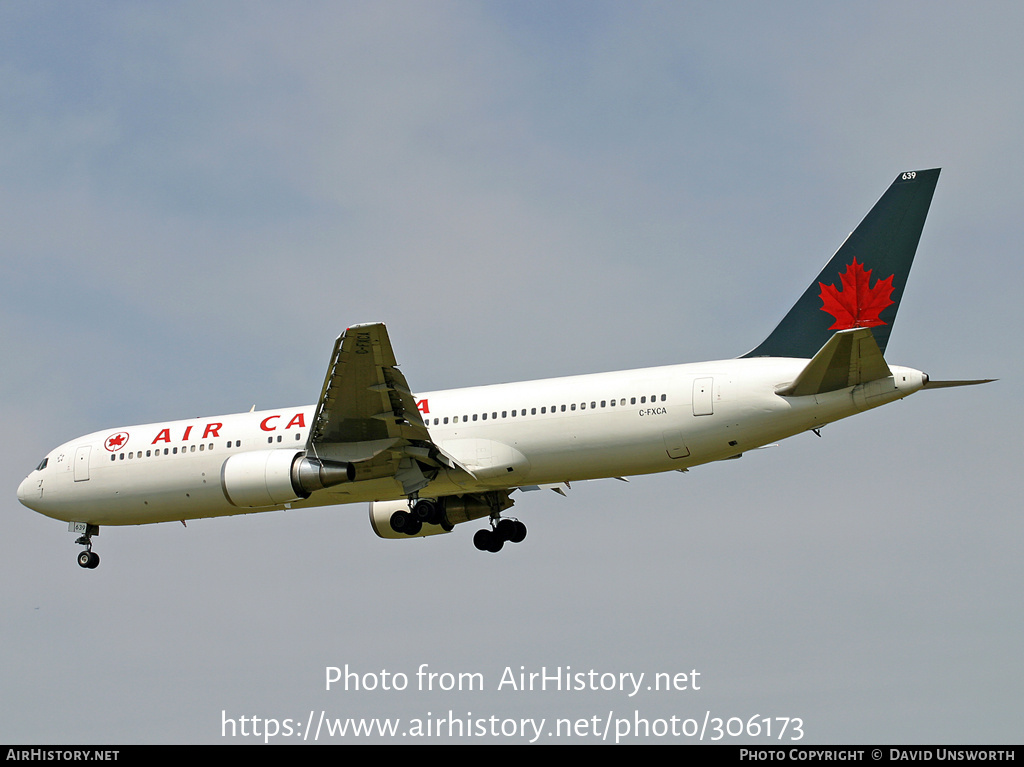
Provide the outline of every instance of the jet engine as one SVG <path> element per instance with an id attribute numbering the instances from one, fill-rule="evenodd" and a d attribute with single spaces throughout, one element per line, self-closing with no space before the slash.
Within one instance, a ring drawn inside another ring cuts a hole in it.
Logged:
<path id="1" fill-rule="evenodd" d="M 308 498 L 313 492 L 353 480 L 355 475 L 354 465 L 347 463 L 322 461 L 306 457 L 305 451 L 299 450 L 276 449 L 239 453 L 228 458 L 222 465 L 221 474 L 222 489 L 228 501 L 236 507 L 255 508 L 274 506 Z"/>

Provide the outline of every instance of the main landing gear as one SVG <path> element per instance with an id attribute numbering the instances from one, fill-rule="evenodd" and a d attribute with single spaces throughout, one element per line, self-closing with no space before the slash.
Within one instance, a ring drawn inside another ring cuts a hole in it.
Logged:
<path id="1" fill-rule="evenodd" d="M 414 536 L 421 532 L 423 524 L 429 524 L 440 525 L 446 532 L 450 532 L 454 527 L 445 518 L 443 507 L 436 501 L 429 499 L 421 499 L 414 502 L 410 511 L 397 510 L 390 518 L 390 525 L 393 531 L 411 536 Z"/>
<path id="2" fill-rule="evenodd" d="M 496 553 L 502 549 L 505 542 L 518 543 L 523 541 L 527 534 L 527 528 L 520 520 L 502 519 L 496 522 L 492 518 L 492 529 L 479 529 L 474 536 L 474 545 L 478 550 Z"/>
<path id="3" fill-rule="evenodd" d="M 501 518 L 501 513 L 513 505 L 507 491 L 462 495 L 434 499 L 410 497 L 408 509 L 399 508 L 390 515 L 389 524 L 393 532 L 410 536 L 435 534 L 440 529 L 448 533 L 458 524 L 489 517 L 490 529 L 478 530 L 474 536 L 474 544 L 479 551 L 499 552 L 506 542 L 518 543 L 526 539 L 527 531 L 526 525 L 515 519 Z M 425 525 L 434 526 L 425 529 Z"/>
<path id="4" fill-rule="evenodd" d="M 98 555 L 92 551 L 92 535 L 99 535 L 99 527 L 96 525 L 88 524 L 84 526 L 84 534 L 79 537 L 75 543 L 79 545 L 86 545 L 86 550 L 78 553 L 77 560 L 80 567 L 88 569 L 95 569 L 100 564 L 100 559 Z M 83 527 L 80 523 L 71 523 L 70 527 L 73 532 L 78 532 L 82 531 Z"/>

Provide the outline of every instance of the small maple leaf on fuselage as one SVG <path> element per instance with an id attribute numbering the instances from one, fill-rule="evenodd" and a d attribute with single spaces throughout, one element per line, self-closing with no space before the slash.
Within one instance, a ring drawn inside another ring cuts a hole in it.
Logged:
<path id="1" fill-rule="evenodd" d="M 830 326 L 830 330 L 841 330 L 864 327 L 873 327 L 887 324 L 879 318 L 879 313 L 894 303 L 891 299 L 893 274 L 884 280 L 876 280 L 875 285 L 870 287 L 871 268 L 866 270 L 855 258 L 845 271 L 840 274 L 841 288 L 819 282 L 823 304 L 821 310 L 830 314 L 835 318 L 834 324 Z"/>

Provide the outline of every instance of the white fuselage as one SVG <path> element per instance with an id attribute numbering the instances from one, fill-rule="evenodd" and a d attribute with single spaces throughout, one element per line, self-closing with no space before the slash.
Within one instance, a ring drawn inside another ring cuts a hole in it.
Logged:
<path id="1" fill-rule="evenodd" d="M 560 482 L 678 470 L 729 457 L 909 395 L 923 387 L 920 371 L 892 366 L 893 377 L 821 395 L 786 397 L 776 393 L 808 364 L 804 359 L 756 358 L 737 359 L 431 392 L 417 395 L 418 406 L 433 442 L 465 469 L 442 469 L 419 495 L 433 497 Z M 17 496 L 27 506 L 52 518 L 98 525 L 141 524 L 283 509 L 403 498 L 402 486 L 393 478 L 351 482 L 315 492 L 308 499 L 258 508 L 241 508 L 229 502 L 222 485 L 222 468 L 227 458 L 249 450 L 304 450 L 315 406 L 310 406 L 109 429 L 80 437 L 56 448 L 20 485 Z"/>

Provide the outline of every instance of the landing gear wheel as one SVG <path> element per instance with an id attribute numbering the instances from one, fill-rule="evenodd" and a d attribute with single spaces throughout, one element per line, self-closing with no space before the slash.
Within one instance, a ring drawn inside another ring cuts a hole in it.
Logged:
<path id="1" fill-rule="evenodd" d="M 78 563 L 80 567 L 90 569 L 95 569 L 99 564 L 100 559 L 98 555 L 90 551 L 83 551 L 77 556 Z"/>
<path id="2" fill-rule="evenodd" d="M 428 499 L 424 499 L 418 501 L 412 508 L 412 515 L 422 523 L 439 524 L 442 520 L 441 509 L 438 503 Z"/>
<path id="3" fill-rule="evenodd" d="M 524 540 L 527 532 L 526 527 L 521 521 L 509 519 L 503 519 L 496 524 L 495 533 L 503 539 L 512 543 L 518 543 Z"/>
<path id="4" fill-rule="evenodd" d="M 395 512 L 390 519 L 390 526 L 394 532 L 413 536 L 419 533 L 422 528 L 422 523 L 409 512 L 399 510 Z"/>
<path id="5" fill-rule="evenodd" d="M 502 519 L 497 524 L 495 528 L 495 533 L 503 540 L 511 540 L 516 530 L 515 521 L 508 519 Z"/>
<path id="6" fill-rule="evenodd" d="M 477 549 L 481 551 L 488 551 L 494 553 L 500 551 L 504 543 L 504 539 L 494 531 L 486 529 L 481 529 L 476 532 L 474 536 L 474 544 Z"/>

